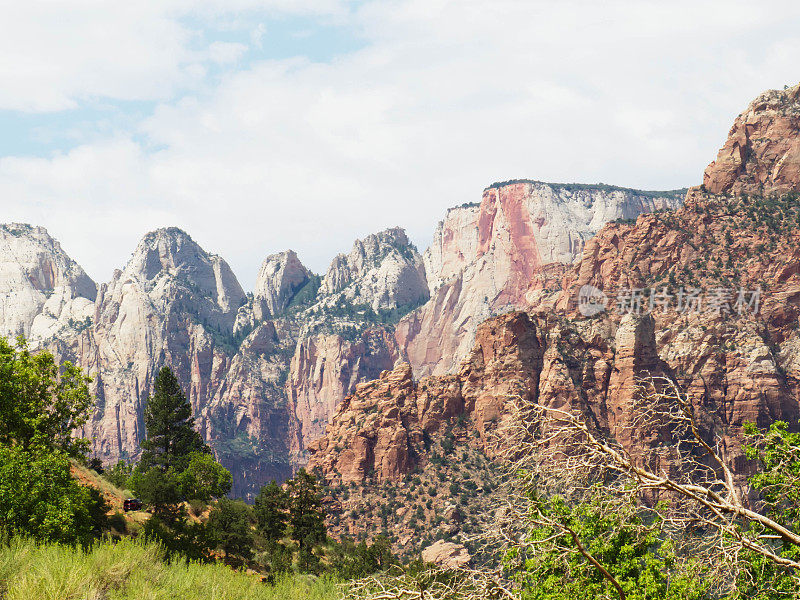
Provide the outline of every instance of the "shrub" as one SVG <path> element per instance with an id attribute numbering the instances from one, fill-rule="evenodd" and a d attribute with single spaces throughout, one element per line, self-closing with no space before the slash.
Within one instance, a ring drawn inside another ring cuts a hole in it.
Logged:
<path id="1" fill-rule="evenodd" d="M 93 537 L 99 534 L 105 523 L 106 506 L 97 490 L 79 485 L 71 476 L 69 458 L 62 452 L 30 452 L 18 447 L 0 447 L 0 529 L 5 529 L 9 534 L 26 535 L 42 540 L 69 543 L 89 543 Z"/>
<path id="2" fill-rule="evenodd" d="M 210 536 L 216 546 L 222 549 L 227 559 L 247 559 L 252 556 L 253 536 L 251 525 L 252 511 L 250 507 L 240 500 L 223 499 L 219 500 L 209 516 L 208 525 Z"/>
<path id="3" fill-rule="evenodd" d="M 104 475 L 112 484 L 121 489 L 126 489 L 129 487 L 128 480 L 132 472 L 132 466 L 124 461 L 120 460 L 114 466 L 109 469 L 107 469 Z"/>
<path id="4" fill-rule="evenodd" d="M 108 518 L 108 524 L 110 528 L 117 532 L 121 534 L 127 533 L 127 522 L 124 516 L 118 511 L 117 511 Z"/>

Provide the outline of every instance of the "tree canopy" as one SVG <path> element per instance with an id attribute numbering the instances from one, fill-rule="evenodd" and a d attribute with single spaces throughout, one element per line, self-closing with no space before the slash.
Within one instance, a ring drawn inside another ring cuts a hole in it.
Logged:
<path id="1" fill-rule="evenodd" d="M 289 502 L 289 522 L 291 526 L 291 538 L 297 542 L 299 551 L 299 567 L 305 571 L 310 571 L 315 569 L 318 559 L 313 553 L 313 547 L 326 541 L 325 515 L 317 483 L 315 477 L 304 469 L 300 469 L 295 478 L 287 482 Z"/>
<path id="2" fill-rule="evenodd" d="M 251 557 L 254 542 L 251 527 L 252 512 L 250 507 L 240 500 L 232 500 L 224 498 L 219 500 L 210 515 L 208 524 L 211 539 L 222 549 L 227 559 L 246 559 Z"/>
<path id="3" fill-rule="evenodd" d="M 8 533 L 29 536 L 42 540 L 86 544 L 99 533 L 105 518 L 106 505 L 97 490 L 79 485 L 72 476 L 70 459 L 83 458 L 88 441 L 75 435 L 76 429 L 86 423 L 92 401 L 88 388 L 89 378 L 68 361 L 58 366 L 52 354 L 45 352 L 32 353 L 23 339 L 19 337 L 16 348 L 0 337 L 0 528 Z"/>
<path id="4" fill-rule="evenodd" d="M 288 497 L 285 491 L 274 480 L 261 488 L 254 502 L 254 511 L 259 531 L 268 542 L 277 542 L 284 536 L 288 520 Z"/>
<path id="5" fill-rule="evenodd" d="M 24 339 L 19 337 L 16 348 L 0 337 L 0 443 L 9 446 L 21 446 L 27 450 L 36 449 L 59 449 L 74 457 L 82 456 L 88 446 L 88 441 L 74 436 L 74 432 L 86 423 L 93 400 L 89 392 L 88 384 L 91 380 L 69 361 L 59 366 L 50 352 L 31 353 Z"/>

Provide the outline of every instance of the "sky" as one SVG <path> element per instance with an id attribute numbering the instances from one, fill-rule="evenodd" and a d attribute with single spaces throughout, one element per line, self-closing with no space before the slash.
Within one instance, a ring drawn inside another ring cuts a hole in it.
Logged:
<path id="1" fill-rule="evenodd" d="M 127 2 L 100 0 L 0 0 L 0 222 L 25 222 L 44 226 L 98 283 L 110 280 L 113 269 L 123 267 L 143 234 L 159 227 L 176 226 L 186 230 L 202 247 L 227 259 L 244 287 L 250 290 L 263 257 L 291 247 L 312 270 L 323 273 L 335 254 L 349 251 L 355 239 L 391 226 L 403 226 L 422 251 L 449 207 L 478 200 L 491 182 L 522 178 L 556 182 L 605 183 L 644 189 L 673 189 L 701 183 L 704 167 L 714 159 L 736 115 L 760 92 L 800 82 L 800 2 L 681 1 L 395 0 L 167 0 Z"/>

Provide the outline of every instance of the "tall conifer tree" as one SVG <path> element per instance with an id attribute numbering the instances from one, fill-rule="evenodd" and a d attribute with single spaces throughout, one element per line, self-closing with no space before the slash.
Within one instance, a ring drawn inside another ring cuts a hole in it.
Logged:
<path id="1" fill-rule="evenodd" d="M 292 538 L 298 543 L 299 555 L 299 565 L 302 571 L 314 571 L 319 560 L 313 553 L 314 547 L 326 541 L 325 515 L 316 478 L 301 468 L 296 477 L 288 481 L 289 509 L 289 519 L 292 529 Z"/>
<path id="2" fill-rule="evenodd" d="M 179 472 L 184 470 L 188 464 L 189 456 L 192 452 L 209 452 L 210 450 L 195 430 L 191 407 L 184 394 L 177 379 L 169 367 L 164 366 L 155 378 L 153 395 L 148 400 L 144 415 L 147 437 L 140 444 L 142 449 L 141 466 L 145 469 L 155 466 L 166 472 L 171 467 Z"/>

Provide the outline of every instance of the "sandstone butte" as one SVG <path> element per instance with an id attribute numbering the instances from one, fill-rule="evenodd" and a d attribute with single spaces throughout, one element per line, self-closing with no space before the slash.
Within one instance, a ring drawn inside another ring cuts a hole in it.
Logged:
<path id="1" fill-rule="evenodd" d="M 633 456 L 670 440 L 670 431 L 631 431 L 625 410 L 639 376 L 660 375 L 676 380 L 698 412 L 705 434 L 714 441 L 742 484 L 753 468 L 742 452 L 742 425 L 750 421 L 763 427 L 778 419 L 796 424 L 800 415 L 800 212 L 797 152 L 800 142 L 800 86 L 761 94 L 737 119 L 717 160 L 706 169 L 703 186 L 689 189 L 683 207 L 667 213 L 640 214 L 634 223 L 608 223 L 581 246 L 581 260 L 566 268 L 557 290 L 528 297 L 529 308 L 486 319 L 477 329 L 471 349 L 454 374 L 414 377 L 414 368 L 404 363 L 359 386 L 341 404 L 322 438 L 311 445 L 310 467 L 318 469 L 333 486 L 355 484 L 361 487 L 360 502 L 396 483 L 438 472 L 427 449 L 433 436 L 457 422 L 467 424 L 462 447 L 476 446 L 490 458 L 497 449 L 491 432 L 509 416 L 508 399 L 518 394 L 543 405 L 580 409 L 602 430 L 615 436 Z M 681 312 L 656 308 L 651 314 L 616 314 L 617 292 L 634 288 L 678 291 L 681 286 L 710 290 L 731 290 L 725 303 L 713 310 Z M 582 287 L 593 286 L 609 295 L 609 310 L 589 318 L 578 313 L 577 298 Z M 739 290 L 760 292 L 758 311 L 748 305 L 739 315 L 734 302 Z M 466 252 L 480 252 L 483 236 L 478 233 Z M 668 451 L 662 457 L 664 469 L 678 468 Z M 508 293 L 519 298 L 525 285 L 510 284 Z M 513 234 L 529 240 L 526 228 L 516 227 Z M 529 260 L 539 263 L 541 254 L 533 252 Z M 535 279 L 539 271 L 535 269 L 523 272 Z"/>

